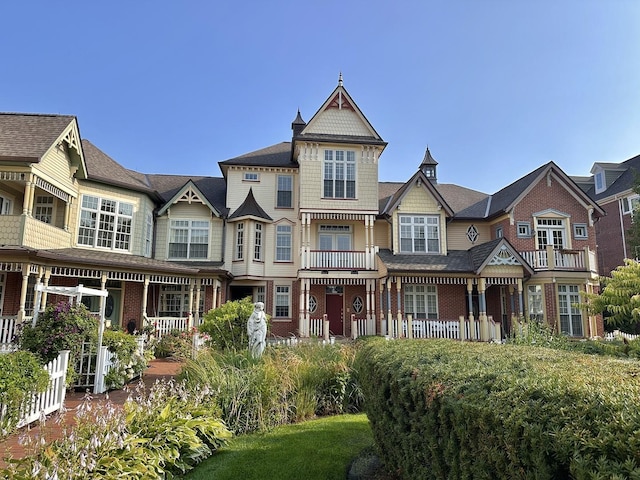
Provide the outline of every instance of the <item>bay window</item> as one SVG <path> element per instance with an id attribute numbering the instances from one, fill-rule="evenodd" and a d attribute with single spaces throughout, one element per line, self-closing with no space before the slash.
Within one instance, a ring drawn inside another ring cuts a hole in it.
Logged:
<path id="1" fill-rule="evenodd" d="M 128 251 L 130 247 L 133 215 L 133 204 L 87 195 L 83 195 L 81 204 L 78 240 L 78 245 L 97 247 L 115 250 L 123 250 Z"/>

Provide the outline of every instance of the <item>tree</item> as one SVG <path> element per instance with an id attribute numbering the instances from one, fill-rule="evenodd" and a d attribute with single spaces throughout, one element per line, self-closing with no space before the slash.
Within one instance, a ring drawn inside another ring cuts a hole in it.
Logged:
<path id="1" fill-rule="evenodd" d="M 635 208 L 631 205 L 632 209 L 632 223 L 630 228 L 627 232 L 627 241 L 629 248 L 629 256 L 637 260 L 640 256 L 640 210 L 637 203 Z M 632 188 L 636 194 L 640 195 L 640 176 L 636 171 L 634 179 L 634 184 Z"/>
<path id="2" fill-rule="evenodd" d="M 625 259 L 625 264 L 616 268 L 611 273 L 611 277 L 602 277 L 601 282 L 603 289 L 600 294 L 584 294 L 588 302 L 585 306 L 590 314 L 603 314 L 606 322 L 610 325 L 626 330 L 634 330 L 640 322 L 640 263 L 634 260 Z"/>

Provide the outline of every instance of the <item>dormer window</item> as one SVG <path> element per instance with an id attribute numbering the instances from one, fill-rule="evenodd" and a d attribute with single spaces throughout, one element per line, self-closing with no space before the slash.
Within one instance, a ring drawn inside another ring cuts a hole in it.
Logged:
<path id="1" fill-rule="evenodd" d="M 605 180 L 603 171 L 599 171 L 594 174 L 595 189 L 595 193 L 598 194 L 602 192 L 606 189 Z"/>

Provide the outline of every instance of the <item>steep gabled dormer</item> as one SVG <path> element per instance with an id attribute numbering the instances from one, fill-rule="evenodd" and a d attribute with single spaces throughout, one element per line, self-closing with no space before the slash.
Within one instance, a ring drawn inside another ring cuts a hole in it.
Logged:
<path id="1" fill-rule="evenodd" d="M 594 163 L 590 173 L 592 173 L 594 182 L 595 194 L 598 195 L 606 191 L 608 187 L 612 185 L 626 170 L 625 166 L 615 163 Z"/>
<path id="2" fill-rule="evenodd" d="M 338 85 L 306 125 L 299 114 L 292 125 L 293 133 L 293 156 L 300 166 L 301 184 L 301 209 L 358 210 L 377 211 L 378 160 L 386 144 L 368 121 L 344 87 L 341 74 Z"/>

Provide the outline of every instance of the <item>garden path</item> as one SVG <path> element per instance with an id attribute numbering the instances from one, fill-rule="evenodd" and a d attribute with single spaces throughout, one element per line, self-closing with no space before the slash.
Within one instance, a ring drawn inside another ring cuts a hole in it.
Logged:
<path id="1" fill-rule="evenodd" d="M 0 443 L 0 468 L 6 467 L 5 458 L 21 458 L 27 455 L 27 451 L 20 441 L 21 437 L 27 434 L 34 438 L 44 432 L 44 438 L 49 442 L 61 438 L 64 433 L 64 429 L 74 424 L 76 409 L 85 401 L 87 394 L 83 392 L 67 392 L 65 399 L 65 414 L 64 421 L 60 422 L 55 421 L 58 414 L 52 414 L 42 426 L 37 422 L 19 430 Z M 155 359 L 150 362 L 148 369 L 144 371 L 142 379 L 147 389 L 158 380 L 167 380 L 176 376 L 182 368 L 182 363 L 165 359 Z M 115 405 L 124 405 L 129 395 L 125 389 L 111 391 L 103 394 L 90 395 L 92 402 L 110 402 Z M 131 389 L 136 387 L 137 379 L 128 384 Z"/>

